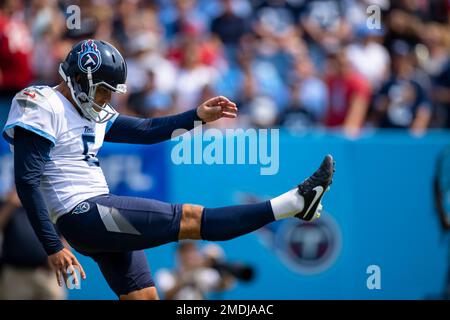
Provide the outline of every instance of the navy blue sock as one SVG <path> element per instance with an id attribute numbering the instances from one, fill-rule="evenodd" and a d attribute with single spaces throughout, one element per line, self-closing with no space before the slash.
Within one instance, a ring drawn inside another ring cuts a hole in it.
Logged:
<path id="1" fill-rule="evenodd" d="M 204 208 L 202 216 L 201 229 L 201 237 L 205 240 L 217 241 L 228 240 L 252 232 L 269 223 L 275 220 L 270 202 L 270 201 L 255 204 L 241 205 L 218 208 Z"/>

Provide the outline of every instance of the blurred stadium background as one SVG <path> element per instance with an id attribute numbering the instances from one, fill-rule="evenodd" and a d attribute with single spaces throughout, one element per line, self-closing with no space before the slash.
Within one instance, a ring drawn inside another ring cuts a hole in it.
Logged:
<path id="1" fill-rule="evenodd" d="M 278 175 L 262 177 L 256 165 L 174 165 L 170 157 L 173 141 L 151 146 L 137 146 L 105 144 L 99 156 L 112 193 L 155 198 L 163 201 L 199 203 L 210 206 L 245 203 L 274 196 L 308 176 L 325 153 L 334 154 L 337 164 L 335 182 L 324 203 L 326 211 L 319 222 L 307 225 L 294 221 L 284 221 L 232 241 L 220 243 L 229 261 L 242 261 L 254 267 L 256 277 L 249 283 L 239 282 L 229 290 L 211 297 L 226 299 L 424 299 L 449 297 L 450 239 L 443 222 L 450 200 L 448 169 L 439 171 L 437 179 L 444 192 L 437 197 L 434 189 L 438 157 L 450 144 L 450 1 L 446 0 L 164 0 L 98 0 L 94 1 L 20 0 L 0 0 L 0 117 L 2 128 L 7 116 L 11 98 L 19 90 L 31 84 L 55 85 L 60 81 L 56 69 L 74 43 L 87 37 L 105 40 L 117 46 L 127 60 L 129 93 L 124 97 L 114 97 L 118 112 L 145 117 L 161 116 L 187 110 L 212 95 L 224 95 L 237 102 L 240 112 L 238 120 L 216 122 L 217 128 L 280 128 L 280 165 Z M 93 261 L 78 255 L 88 275 L 80 290 L 69 290 L 69 299 L 115 299 Z M 175 244 L 146 250 L 154 275 L 161 269 L 175 267 Z M 6 142 L 0 143 L 0 194 L 5 200 L 13 182 L 12 157 Z M 80 29 L 69 30 L 65 24 L 71 13 L 66 9 L 75 3 L 81 10 Z M 381 288 L 369 290 L 370 266 L 378 266 L 381 273 Z M 374 6 L 381 11 L 379 24 L 368 26 Z M 444 208 L 440 219 L 436 205 L 438 197 Z"/>

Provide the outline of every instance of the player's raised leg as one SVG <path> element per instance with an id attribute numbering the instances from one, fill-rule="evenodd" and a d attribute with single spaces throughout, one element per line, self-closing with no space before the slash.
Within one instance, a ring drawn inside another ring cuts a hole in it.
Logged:
<path id="1" fill-rule="evenodd" d="M 295 217 L 305 220 L 310 220 L 318 216 L 321 199 L 331 183 L 334 171 L 334 163 L 331 156 L 327 156 L 317 171 L 297 187 L 271 200 L 256 204 L 232 206 L 219 208 L 206 208 L 196 205 L 174 205 L 151 199 L 117 196 L 109 194 L 94 197 L 79 204 L 68 214 L 64 215 L 58 219 L 57 226 L 66 239 L 77 251 L 94 258 L 98 264 L 110 286 L 121 299 L 158 299 L 157 293 L 152 281 L 145 257 L 140 250 L 157 246 L 182 239 L 200 239 L 216 241 L 227 240 L 249 233 L 275 220 L 291 217 Z"/>
<path id="2" fill-rule="evenodd" d="M 207 208 L 197 205 L 183 204 L 172 204 L 150 199 L 119 196 L 108 194 L 94 197 L 79 204 L 68 214 L 64 215 L 58 219 L 57 224 L 59 229 L 70 244 L 80 252 L 94 253 L 103 252 L 125 252 L 146 249 L 182 239 L 227 240 L 249 233 L 273 221 L 290 217 L 294 217 L 309 221 L 319 216 L 321 206 L 320 202 L 325 192 L 331 184 L 334 171 L 334 162 L 331 156 L 327 156 L 317 171 L 310 177 L 302 182 L 298 187 L 270 200 L 256 204 L 239 205 L 216 208 Z"/>
<path id="3" fill-rule="evenodd" d="M 179 239 L 200 239 L 216 241 L 228 240 L 252 232 L 273 221 L 290 217 L 296 217 L 303 220 L 310 221 L 319 217 L 322 206 L 321 199 L 331 184 L 334 172 L 334 162 L 332 156 L 326 156 L 318 170 L 310 177 L 302 182 L 299 186 L 269 201 L 256 204 L 241 205 L 218 208 L 206 208 L 196 205 L 183 205 L 179 235 Z"/>

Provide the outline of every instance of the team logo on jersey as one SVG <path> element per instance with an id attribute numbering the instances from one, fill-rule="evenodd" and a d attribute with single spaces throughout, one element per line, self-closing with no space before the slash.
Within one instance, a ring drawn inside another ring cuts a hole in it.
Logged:
<path id="1" fill-rule="evenodd" d="M 86 73 L 88 72 L 88 68 L 90 67 L 92 73 L 100 68 L 102 62 L 101 58 L 101 54 L 93 40 L 87 40 L 82 44 L 81 49 L 78 53 L 78 65 L 81 70 Z"/>
<path id="2" fill-rule="evenodd" d="M 87 202 L 83 202 L 79 204 L 78 204 L 72 212 L 73 214 L 77 214 L 84 213 L 90 210 L 90 204 Z"/>

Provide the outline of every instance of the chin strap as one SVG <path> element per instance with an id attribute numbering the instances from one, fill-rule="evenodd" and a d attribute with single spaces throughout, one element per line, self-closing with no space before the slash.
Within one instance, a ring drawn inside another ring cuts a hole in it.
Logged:
<path id="1" fill-rule="evenodd" d="M 74 86 L 72 83 L 71 77 L 67 76 L 64 71 L 62 67 L 62 62 L 59 66 L 59 73 L 69 88 L 71 95 L 72 98 L 75 103 L 75 106 L 79 111 L 85 118 L 90 119 L 89 115 L 85 112 L 83 106 L 82 108 L 82 103 L 80 100 L 82 99 L 86 101 L 85 103 L 88 102 L 86 95 L 81 89 L 77 83 L 75 81 L 74 84 L 78 87 L 77 89 L 79 90 L 75 90 Z M 78 94 L 76 94 L 76 91 L 81 92 Z"/>
<path id="2" fill-rule="evenodd" d="M 95 103 L 96 84 L 94 86 L 91 69 L 89 66 L 87 69 L 87 75 L 89 90 L 89 94 L 87 94 L 81 89 L 80 85 L 76 81 L 72 81 L 71 77 L 66 75 L 62 67 L 61 63 L 59 67 L 59 72 L 62 77 L 66 83 L 70 90 L 72 98 L 76 102 L 76 107 L 80 110 L 84 117 L 97 123 L 103 123 L 109 121 L 117 112 L 112 106 L 108 104 L 101 106 Z M 102 110 L 98 113 L 94 108 L 94 106 Z M 99 117 L 102 112 L 105 114 L 103 117 Z M 111 110 L 106 110 L 109 108 Z"/>

